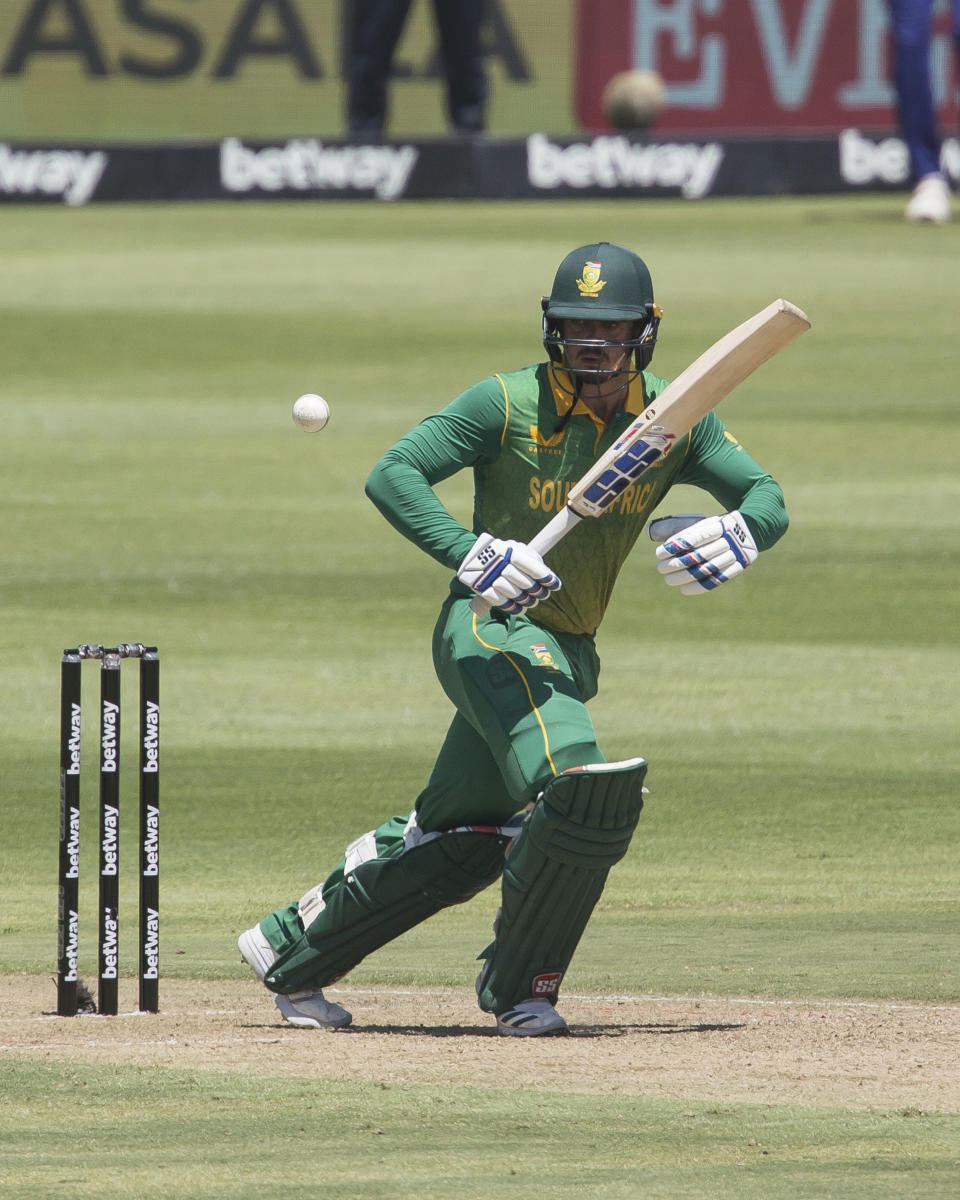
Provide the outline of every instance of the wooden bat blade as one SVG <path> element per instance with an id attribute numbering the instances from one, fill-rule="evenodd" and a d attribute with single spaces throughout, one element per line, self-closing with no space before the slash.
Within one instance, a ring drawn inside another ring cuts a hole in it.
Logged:
<path id="1" fill-rule="evenodd" d="M 579 516 L 598 516 L 629 486 L 724 398 L 758 368 L 811 326 L 802 309 L 780 298 L 726 334 L 676 377 L 591 469 L 571 489 L 567 503 Z"/>

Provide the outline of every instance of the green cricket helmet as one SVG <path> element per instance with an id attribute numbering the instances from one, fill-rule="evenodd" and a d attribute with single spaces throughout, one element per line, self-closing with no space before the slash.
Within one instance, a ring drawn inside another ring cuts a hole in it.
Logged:
<path id="1" fill-rule="evenodd" d="M 602 321 L 633 321 L 632 337 L 626 342 L 604 343 L 632 348 L 635 368 L 630 374 L 633 379 L 651 362 L 662 313 L 654 298 L 650 272 L 642 259 L 630 250 L 612 243 L 602 242 L 580 247 L 566 256 L 558 268 L 550 296 L 542 298 L 544 346 L 552 362 L 566 366 L 565 346 L 571 345 L 597 344 L 593 339 L 570 339 L 564 337 L 560 322 L 567 319 L 590 319 Z"/>

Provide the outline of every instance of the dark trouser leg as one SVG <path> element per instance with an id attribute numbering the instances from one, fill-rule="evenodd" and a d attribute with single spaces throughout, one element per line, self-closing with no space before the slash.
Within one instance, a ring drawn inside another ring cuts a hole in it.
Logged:
<path id="1" fill-rule="evenodd" d="M 433 0 L 447 87 L 447 107 L 450 124 L 458 131 L 466 133 L 483 131 L 486 123 L 487 84 L 480 41 L 480 31 L 483 18 L 484 0 Z"/>
<path id="2" fill-rule="evenodd" d="M 345 18 L 347 94 L 347 121 L 350 132 L 381 134 L 386 124 L 388 79 L 395 49 L 403 30 L 412 0 L 347 0 L 344 6 Z"/>

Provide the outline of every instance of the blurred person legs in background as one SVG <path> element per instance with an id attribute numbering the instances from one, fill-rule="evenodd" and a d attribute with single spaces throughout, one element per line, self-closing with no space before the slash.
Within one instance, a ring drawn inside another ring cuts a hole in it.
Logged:
<path id="1" fill-rule="evenodd" d="M 889 0 L 894 46 L 894 81 L 896 86 L 900 131 L 908 146 L 912 176 L 915 184 L 905 215 L 908 221 L 943 223 L 949 219 L 951 210 L 950 187 L 940 167 L 940 141 L 932 92 L 929 62 L 935 0 Z M 952 0 L 954 45 L 956 56 L 960 60 L 960 0 Z"/>
<path id="2" fill-rule="evenodd" d="M 344 11 L 346 44 L 347 110 L 348 126 L 351 133 L 372 136 L 382 135 L 386 122 L 388 82 L 395 50 L 404 28 L 412 0 L 345 0 Z M 480 40 L 480 32 L 485 6 L 482 0 L 432 0 L 446 85 L 448 121 L 454 131 L 465 134 L 482 132 L 485 127 L 487 86 Z"/>

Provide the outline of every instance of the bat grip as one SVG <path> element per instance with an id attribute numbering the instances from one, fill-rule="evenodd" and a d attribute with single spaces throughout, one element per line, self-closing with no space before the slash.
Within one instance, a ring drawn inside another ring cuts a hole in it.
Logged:
<path id="1" fill-rule="evenodd" d="M 582 517 L 568 506 L 566 506 L 550 520 L 527 544 L 530 548 L 542 556 L 549 552 L 571 529 L 581 521 Z M 475 614 L 482 615 L 488 613 L 493 606 L 478 594 L 471 601 L 470 607 Z"/>

